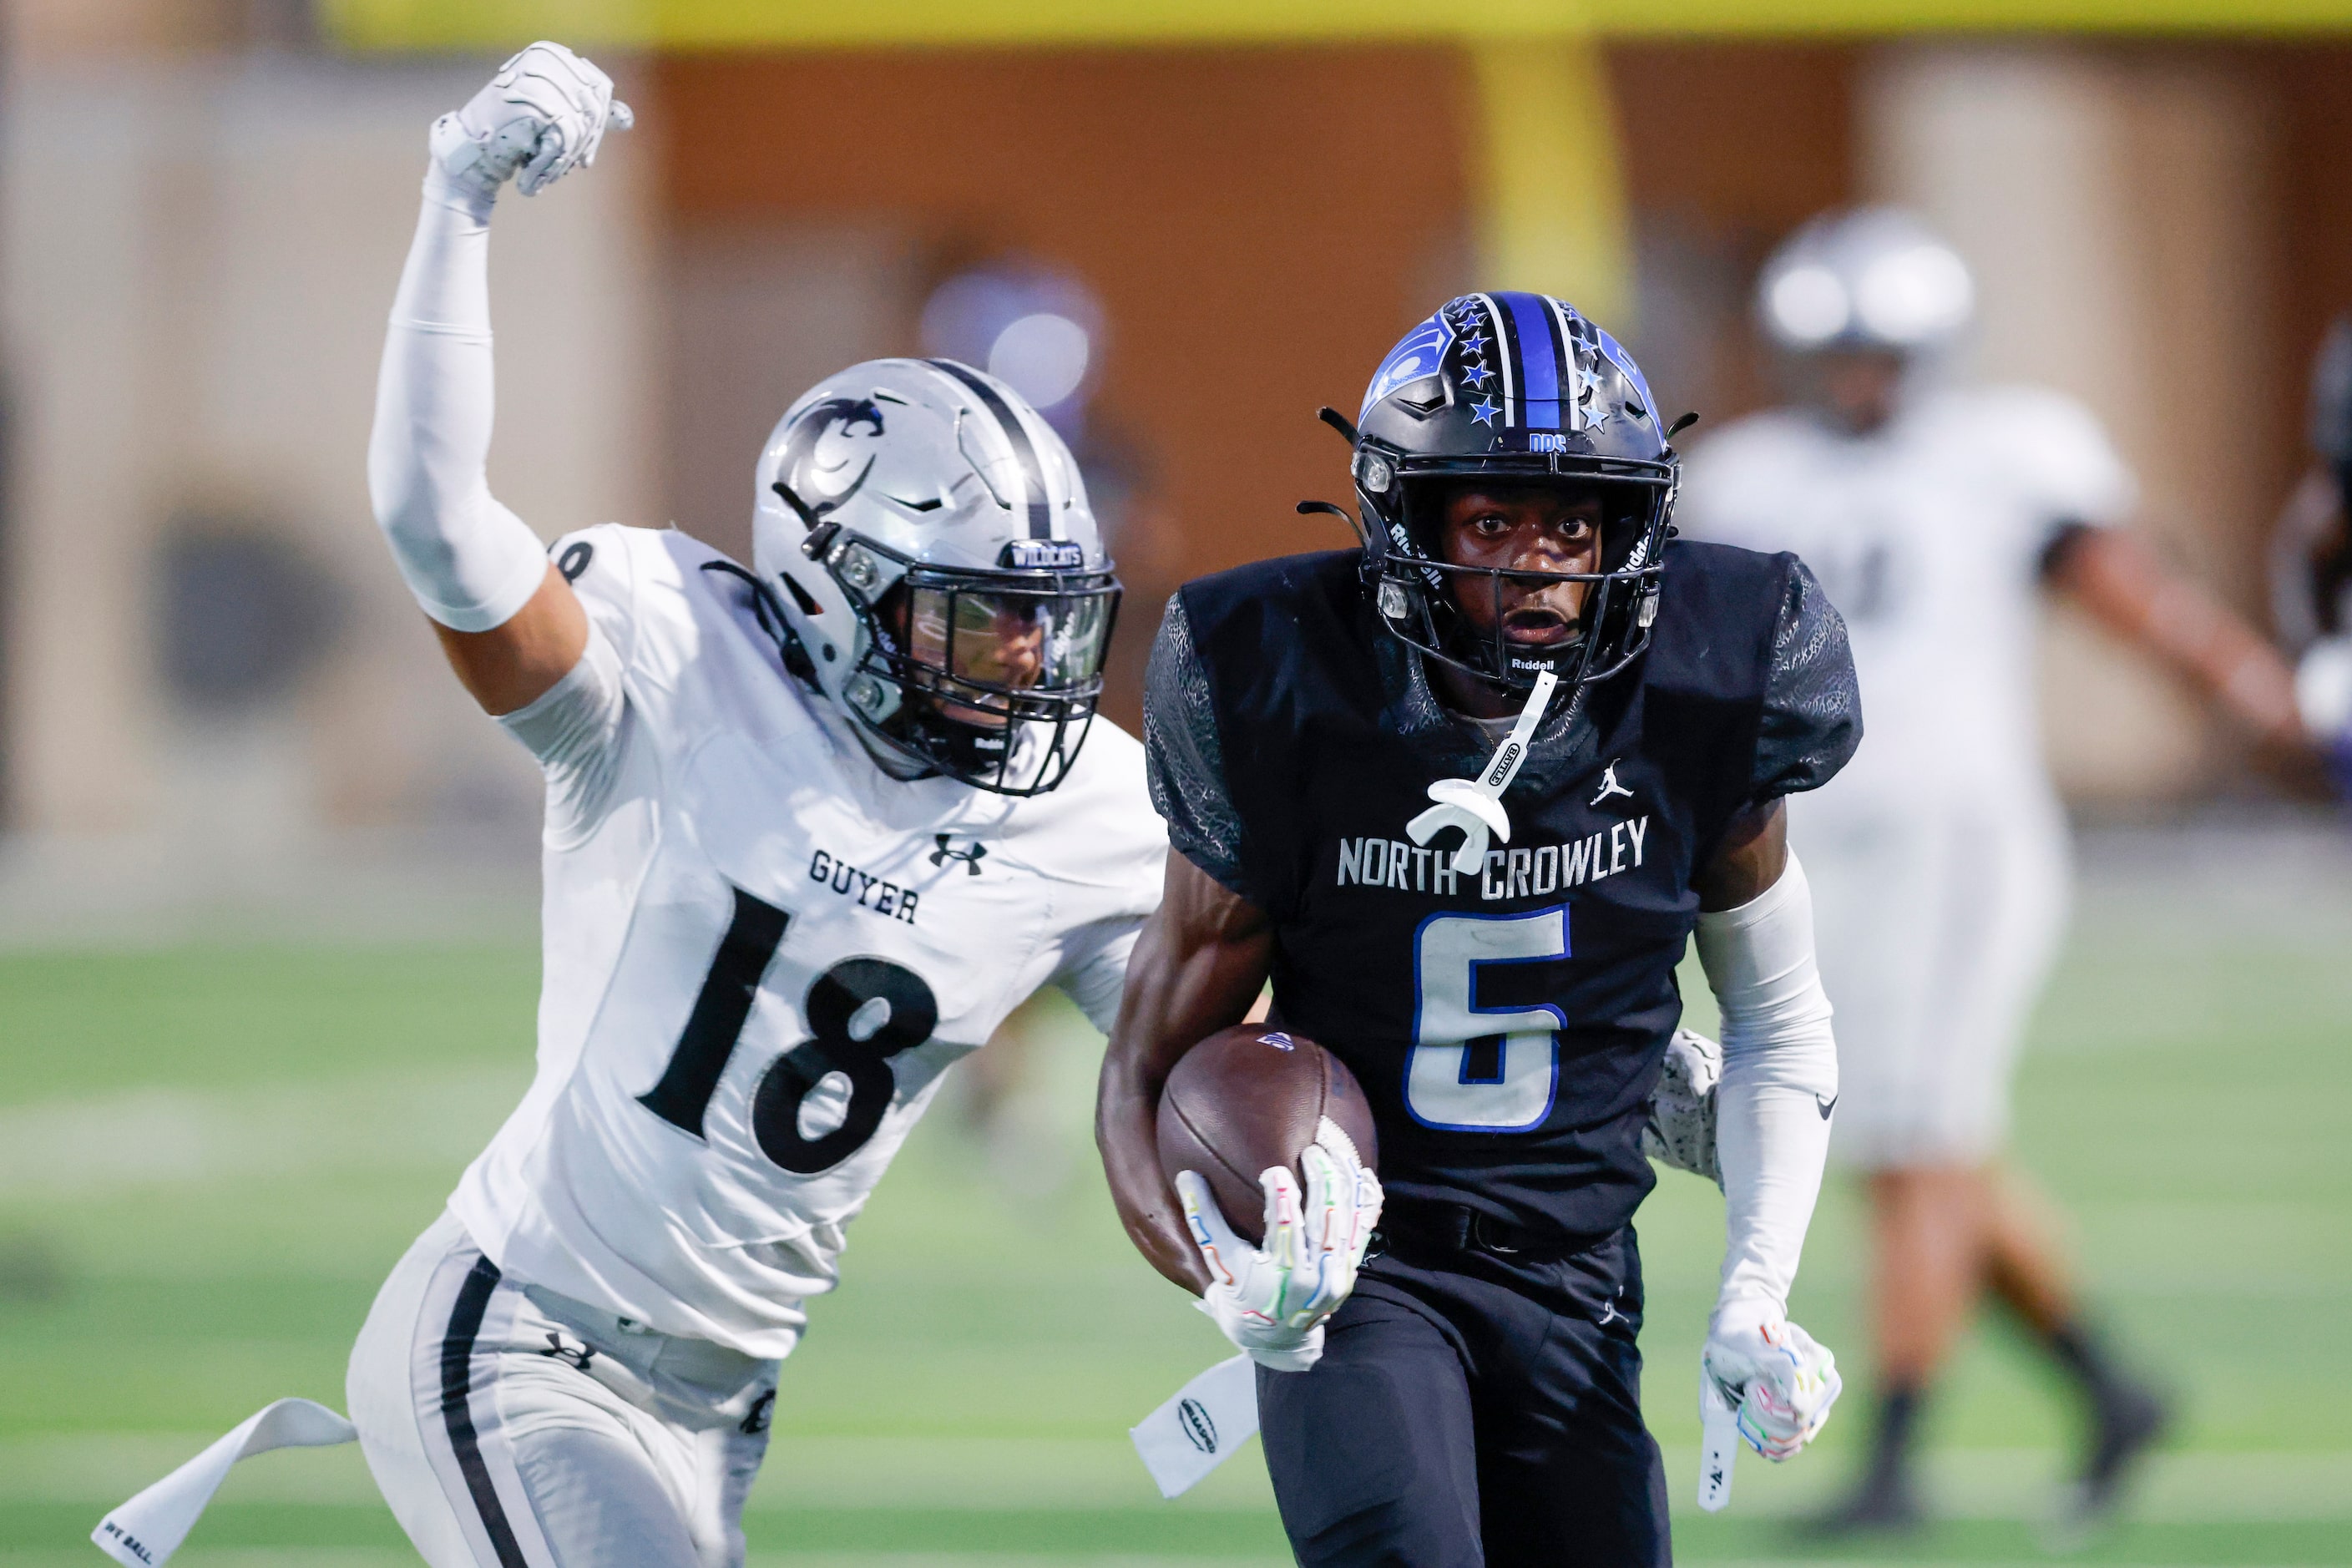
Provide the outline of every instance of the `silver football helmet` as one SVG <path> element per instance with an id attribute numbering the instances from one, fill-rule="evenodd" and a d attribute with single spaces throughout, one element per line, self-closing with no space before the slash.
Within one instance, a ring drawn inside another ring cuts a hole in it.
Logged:
<path id="1" fill-rule="evenodd" d="M 817 684 L 848 718 L 879 764 L 901 779 L 944 773 L 994 793 L 1028 796 L 1055 788 L 1074 763 L 1098 703 L 1102 668 L 1120 593 L 1071 453 L 1042 416 L 1003 382 L 951 360 L 883 359 L 853 365 L 803 395 L 774 428 L 758 463 L 753 563 L 806 655 Z"/>
<path id="2" fill-rule="evenodd" d="M 1943 347 L 1958 336 L 1974 313 L 1975 288 L 1969 270 L 1958 253 L 1914 214 L 1892 207 L 1868 207 L 1820 216 L 1803 226 L 1771 256 L 1759 278 L 1757 310 L 1767 333 L 1782 348 L 1801 353 L 1833 349 L 1874 349 L 1907 353 Z"/>

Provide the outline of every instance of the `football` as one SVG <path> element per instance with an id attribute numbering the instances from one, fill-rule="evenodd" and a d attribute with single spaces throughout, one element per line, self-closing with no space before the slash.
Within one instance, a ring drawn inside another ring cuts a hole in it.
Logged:
<path id="1" fill-rule="evenodd" d="M 1314 1140 L 1320 1119 L 1327 1116 L 1348 1134 L 1366 1168 L 1377 1170 L 1377 1138 L 1370 1111 L 1360 1087 L 1345 1066 L 1311 1039 L 1261 1026 L 1243 1024 L 1208 1037 L 1180 1059 L 1164 1087 L 1158 1111 L 1156 1142 L 1162 1168 L 1171 1179 L 1185 1169 L 1203 1175 L 1233 1230 L 1253 1244 L 1263 1239 L 1265 1199 L 1258 1173 L 1274 1166 L 1287 1166 L 1305 1187 L 1299 1156 Z"/>

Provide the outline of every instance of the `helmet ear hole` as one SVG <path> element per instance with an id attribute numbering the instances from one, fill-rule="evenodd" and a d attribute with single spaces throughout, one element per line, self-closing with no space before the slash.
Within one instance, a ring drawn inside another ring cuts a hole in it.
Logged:
<path id="1" fill-rule="evenodd" d="M 788 571 L 778 574 L 800 611 L 805 616 L 815 616 L 822 614 L 824 608 L 802 584 Z"/>

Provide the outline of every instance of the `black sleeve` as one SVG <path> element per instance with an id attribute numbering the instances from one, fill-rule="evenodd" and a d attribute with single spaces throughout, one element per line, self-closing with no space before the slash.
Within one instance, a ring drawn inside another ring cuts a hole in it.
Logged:
<path id="1" fill-rule="evenodd" d="M 1181 596 L 1171 596 L 1152 649 L 1146 677 L 1143 734 L 1150 792 L 1153 805 L 1166 822 L 1171 844 L 1201 869 L 1237 894 L 1248 897 L 1242 865 L 1243 825 L 1227 788 L 1209 679 L 1194 644 Z"/>
<path id="2" fill-rule="evenodd" d="M 1752 775 L 1752 799 L 1758 803 L 1822 786 L 1849 761 L 1862 740 L 1863 725 L 1857 684 L 1845 625 L 1808 567 L 1793 563 L 1775 632 Z"/>

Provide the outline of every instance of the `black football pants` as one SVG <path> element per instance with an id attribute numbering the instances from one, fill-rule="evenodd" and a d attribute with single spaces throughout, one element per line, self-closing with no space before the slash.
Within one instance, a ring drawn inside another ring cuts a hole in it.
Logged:
<path id="1" fill-rule="evenodd" d="M 1661 1568 L 1672 1562 L 1663 1460 L 1640 1415 L 1638 1331 L 1643 1300 L 1636 1239 L 1630 1226 L 1579 1255 L 1533 1263 L 1478 1250 L 1374 1258 L 1328 1329 L 1323 1358 L 1307 1373 L 1256 1373 L 1262 1438 L 1285 1529 L 1304 1568 L 1519 1568 L 1523 1565 Z"/>

